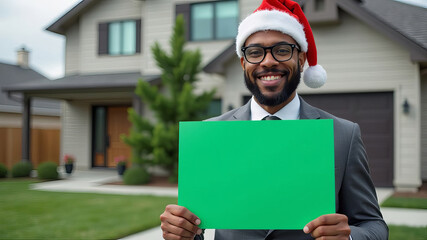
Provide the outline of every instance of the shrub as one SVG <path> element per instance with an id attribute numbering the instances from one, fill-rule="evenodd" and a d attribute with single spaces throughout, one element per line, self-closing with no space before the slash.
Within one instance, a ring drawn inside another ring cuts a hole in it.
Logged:
<path id="1" fill-rule="evenodd" d="M 12 177 L 16 178 L 23 177 L 29 177 L 31 173 L 32 169 L 32 164 L 28 161 L 23 161 L 15 164 L 12 168 Z"/>
<path id="2" fill-rule="evenodd" d="M 56 163 L 52 162 L 44 162 L 39 165 L 37 170 L 38 172 L 38 178 L 43 179 L 50 180 L 54 180 L 58 179 L 58 174 L 57 167 L 58 167 Z"/>
<path id="3" fill-rule="evenodd" d="M 150 179 L 149 173 L 143 168 L 141 167 L 133 167 L 125 171 L 123 178 L 125 184 L 130 185 L 138 185 L 148 183 Z"/>
<path id="4" fill-rule="evenodd" d="M 6 178 L 8 173 L 8 171 L 6 167 L 6 166 L 1 163 L 0 164 L 0 178 Z"/>

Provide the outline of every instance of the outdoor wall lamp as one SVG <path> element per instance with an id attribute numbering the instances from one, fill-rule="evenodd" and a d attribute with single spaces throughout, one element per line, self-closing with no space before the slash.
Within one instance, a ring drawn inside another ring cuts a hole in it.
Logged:
<path id="1" fill-rule="evenodd" d="M 228 107 L 228 111 L 232 110 L 233 108 L 234 110 L 234 106 L 231 104 L 229 104 Z"/>
<path id="2" fill-rule="evenodd" d="M 409 114 L 410 110 L 410 105 L 407 99 L 405 97 L 405 100 L 403 104 L 402 103 L 403 113 L 405 114 Z"/>

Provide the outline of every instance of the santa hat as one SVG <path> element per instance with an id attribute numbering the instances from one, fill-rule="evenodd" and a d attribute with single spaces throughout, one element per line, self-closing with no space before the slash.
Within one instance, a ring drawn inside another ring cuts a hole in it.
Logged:
<path id="1" fill-rule="evenodd" d="M 319 88 L 326 82 L 327 76 L 326 72 L 323 67 L 317 64 L 317 52 L 313 35 L 311 28 L 299 4 L 290 0 L 264 0 L 261 4 L 252 14 L 247 17 L 240 23 L 236 40 L 236 49 L 237 55 L 241 58 L 243 54 L 241 50 L 247 38 L 254 33 L 259 31 L 272 30 L 279 31 L 292 37 L 298 44 L 303 52 L 306 52 L 309 67 L 304 73 L 304 83 L 311 88 Z"/>

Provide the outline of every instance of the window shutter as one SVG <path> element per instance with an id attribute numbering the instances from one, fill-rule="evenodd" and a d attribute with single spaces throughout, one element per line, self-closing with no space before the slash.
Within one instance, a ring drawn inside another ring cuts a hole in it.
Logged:
<path id="1" fill-rule="evenodd" d="M 141 19 L 137 20 L 136 21 L 136 49 L 136 53 L 141 53 L 141 31 L 142 33 L 141 24 Z"/>
<path id="2" fill-rule="evenodd" d="M 176 13 L 175 17 L 182 13 L 184 20 L 185 33 L 186 39 L 188 42 L 190 39 L 190 11 L 191 7 L 190 4 L 179 4 L 177 5 L 176 6 L 175 13 Z"/>
<path id="3" fill-rule="evenodd" d="M 108 54 L 108 23 L 99 23 L 98 28 L 98 53 L 99 55 Z"/>

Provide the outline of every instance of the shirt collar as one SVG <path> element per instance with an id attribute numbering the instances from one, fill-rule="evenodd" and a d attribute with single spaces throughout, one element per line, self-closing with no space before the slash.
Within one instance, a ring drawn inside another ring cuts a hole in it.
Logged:
<path id="1" fill-rule="evenodd" d="M 283 120 L 295 120 L 299 119 L 300 111 L 300 100 L 297 93 L 296 92 L 294 99 L 289 103 L 273 115 L 276 116 Z M 251 120 L 260 120 L 264 118 L 265 116 L 272 115 L 266 111 L 255 101 L 254 97 L 252 97 L 251 100 Z"/>

